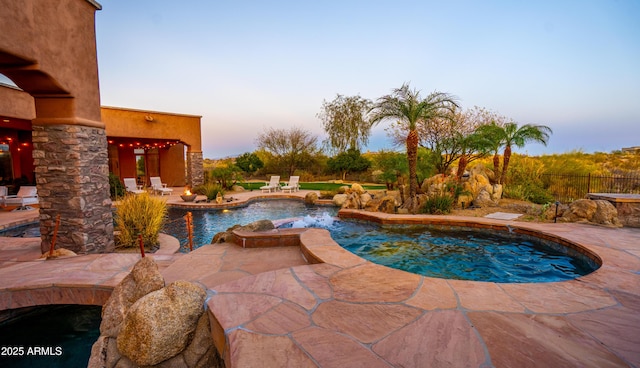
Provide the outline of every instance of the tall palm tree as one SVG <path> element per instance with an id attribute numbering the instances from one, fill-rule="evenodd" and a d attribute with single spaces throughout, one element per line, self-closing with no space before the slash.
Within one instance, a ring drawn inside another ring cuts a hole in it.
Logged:
<path id="1" fill-rule="evenodd" d="M 458 105 L 451 95 L 440 92 L 434 92 L 422 99 L 418 90 L 411 89 L 407 83 L 398 88 L 393 90 L 391 94 L 380 97 L 369 111 L 369 121 L 373 126 L 385 120 L 396 119 L 407 127 L 409 131 L 406 141 L 407 157 L 409 168 L 409 196 L 402 206 L 414 214 L 417 210 L 417 155 L 419 139 L 417 124 L 421 121 L 426 121 L 436 118 L 447 118 Z"/>
<path id="2" fill-rule="evenodd" d="M 542 143 L 545 147 L 552 131 L 549 127 L 542 125 L 525 124 L 519 127 L 516 122 L 512 122 L 504 124 L 502 137 L 504 146 L 503 159 L 503 165 L 499 183 L 504 184 L 512 151 L 512 145 L 521 148 L 525 146 L 527 142 L 535 142 Z"/>

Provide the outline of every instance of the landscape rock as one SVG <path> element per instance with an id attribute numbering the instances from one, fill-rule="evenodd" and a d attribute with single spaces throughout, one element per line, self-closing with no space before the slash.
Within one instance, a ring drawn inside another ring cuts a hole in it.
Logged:
<path id="1" fill-rule="evenodd" d="M 375 198 L 368 202 L 365 207 L 365 210 L 372 212 L 380 212 L 387 213 L 391 214 L 396 212 L 397 202 L 395 197 L 391 195 L 386 196 L 379 199 Z"/>
<path id="2" fill-rule="evenodd" d="M 42 254 L 40 258 L 44 258 L 48 259 L 49 258 L 54 258 L 69 257 L 76 256 L 78 255 L 74 252 L 68 249 L 64 248 L 59 248 L 54 250 L 52 255 L 50 255 L 50 251 L 45 252 L 47 253 Z"/>
<path id="3" fill-rule="evenodd" d="M 567 222 L 585 222 L 602 225 L 619 227 L 621 224 L 618 218 L 618 211 L 611 203 L 605 200 L 599 200 L 581 199 L 571 203 L 568 209 L 563 212 L 561 217 L 558 218 L 558 221 Z"/>
<path id="4" fill-rule="evenodd" d="M 350 192 L 355 193 L 356 193 L 359 195 L 364 193 L 365 191 L 361 184 L 355 183 L 353 184 L 352 184 L 350 188 Z"/>
<path id="5" fill-rule="evenodd" d="M 485 188 L 478 193 L 473 200 L 473 205 L 477 207 L 492 207 L 497 205 L 497 203 L 492 200 L 491 193 Z"/>
<path id="6" fill-rule="evenodd" d="M 347 200 L 348 199 L 348 195 L 346 194 L 335 194 L 333 198 L 333 204 L 338 207 L 340 207 L 342 208 L 344 204 Z"/>
<path id="7" fill-rule="evenodd" d="M 315 192 L 310 192 L 305 195 L 305 197 L 304 202 L 307 204 L 316 204 L 318 200 L 318 194 Z"/>
<path id="8" fill-rule="evenodd" d="M 366 192 L 360 195 L 361 208 L 365 207 L 368 202 L 372 199 L 372 195 Z"/>
<path id="9" fill-rule="evenodd" d="M 105 304 L 103 308 L 102 319 L 100 327 L 101 335 L 116 337 L 120 331 L 126 312 L 137 300 L 151 292 L 158 290 L 164 287 L 164 280 L 158 269 L 157 265 L 152 257 L 144 257 L 134 265 L 132 270 L 115 288 L 110 297 Z"/>
<path id="10" fill-rule="evenodd" d="M 195 284 L 184 281 L 177 281 L 164 288 L 150 293 L 139 299 L 132 305 L 125 318 L 122 329 L 117 338 L 117 346 L 119 351 L 135 363 L 142 366 L 154 365 L 173 357 L 185 349 L 192 339 L 198 321 L 204 310 L 203 305 L 206 298 L 206 292 L 200 287 Z"/>
<path id="11" fill-rule="evenodd" d="M 235 225 L 222 232 L 215 234 L 210 244 L 215 244 L 227 242 L 227 240 L 233 230 L 237 230 L 253 232 L 260 231 L 266 231 L 275 229 L 274 223 L 269 220 L 263 219 L 248 224 L 243 226 L 238 224 Z"/>
<path id="12" fill-rule="evenodd" d="M 239 185 L 234 185 L 231 187 L 231 191 L 236 192 L 243 192 L 247 190 L 243 187 Z"/>

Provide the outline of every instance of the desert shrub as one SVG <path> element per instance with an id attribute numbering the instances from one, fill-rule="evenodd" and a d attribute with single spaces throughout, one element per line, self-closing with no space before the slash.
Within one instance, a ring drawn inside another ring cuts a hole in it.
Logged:
<path id="1" fill-rule="evenodd" d="M 442 194 L 429 197 L 424 203 L 421 208 L 421 213 L 434 214 L 447 214 L 451 212 L 455 199 L 451 196 L 447 194 Z"/>
<path id="2" fill-rule="evenodd" d="M 192 189 L 192 192 L 198 194 L 206 196 L 209 201 L 214 200 L 217 196 L 219 192 L 222 197 L 224 194 L 224 190 L 220 184 L 210 182 L 196 187 Z"/>
<path id="3" fill-rule="evenodd" d="M 143 243 L 145 248 L 149 249 L 157 245 L 159 234 L 166 221 L 167 215 L 167 209 L 166 202 L 159 198 L 158 198 L 145 193 L 137 195 L 127 194 L 116 208 L 115 217 L 116 230 L 120 232 L 116 239 L 116 246 L 121 247 L 135 247 L 139 246 L 138 239 L 138 234 L 142 235 Z"/>
<path id="4" fill-rule="evenodd" d="M 115 200 L 119 198 L 124 196 L 126 192 L 124 186 L 120 180 L 120 178 L 114 174 L 113 173 L 109 173 L 110 195 L 111 199 Z"/>
<path id="5" fill-rule="evenodd" d="M 533 183 L 529 183 L 529 184 L 511 185 L 505 187 L 504 189 L 503 196 L 506 198 L 517 199 L 532 202 L 538 204 L 544 204 L 555 201 L 553 195 L 543 188 Z"/>

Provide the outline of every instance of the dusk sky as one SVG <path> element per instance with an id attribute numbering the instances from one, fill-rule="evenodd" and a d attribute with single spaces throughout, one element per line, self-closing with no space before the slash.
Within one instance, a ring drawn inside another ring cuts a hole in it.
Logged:
<path id="1" fill-rule="evenodd" d="M 268 127 L 279 128 L 301 127 L 324 139 L 322 124 L 316 116 L 324 100 L 333 100 L 337 94 L 357 95 L 374 100 L 407 82 L 425 95 L 436 90 L 458 96 L 462 108 L 483 107 L 520 123 L 545 124 L 554 130 L 547 147 L 532 143 L 519 152 L 535 155 L 567 152 L 573 150 L 609 152 L 623 147 L 640 146 L 640 0 L 514 1 L 215 1 L 101 0 L 102 10 L 96 13 L 97 45 L 102 105 L 201 115 L 204 158 L 218 158 L 254 151 L 257 134 Z M 382 125 L 375 129 L 368 148 L 372 150 L 392 147 Z"/>

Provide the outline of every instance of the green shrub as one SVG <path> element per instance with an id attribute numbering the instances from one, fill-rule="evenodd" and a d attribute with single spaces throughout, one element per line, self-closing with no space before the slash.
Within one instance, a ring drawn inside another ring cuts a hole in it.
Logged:
<path id="1" fill-rule="evenodd" d="M 513 185 L 505 186 L 503 194 L 505 198 L 517 199 L 532 202 L 538 204 L 543 204 L 555 201 L 553 195 L 543 188 L 535 184 L 531 183 L 527 184 Z"/>
<path id="2" fill-rule="evenodd" d="M 126 193 L 125 188 L 121 181 L 119 177 L 112 173 L 109 173 L 110 195 L 110 196 L 112 200 L 116 200 L 119 198 L 123 197 Z"/>
<path id="3" fill-rule="evenodd" d="M 166 202 L 159 198 L 158 198 L 145 193 L 137 195 L 127 194 L 116 208 L 115 217 L 116 230 L 120 232 L 116 239 L 116 247 L 135 247 L 139 246 L 138 239 L 138 235 L 142 234 L 143 244 L 145 248 L 150 249 L 159 244 L 158 236 L 166 221 L 167 215 L 167 209 Z"/>
<path id="4" fill-rule="evenodd" d="M 209 201 L 214 200 L 217 196 L 219 192 L 222 197 L 224 194 L 224 190 L 220 184 L 210 182 L 203 185 L 198 186 L 192 189 L 192 192 L 198 194 L 206 196 Z"/>
<path id="5" fill-rule="evenodd" d="M 452 196 L 444 194 L 445 195 L 438 195 L 428 198 L 423 205 L 421 209 L 421 213 L 434 214 L 447 214 L 451 212 L 455 200 Z"/>

